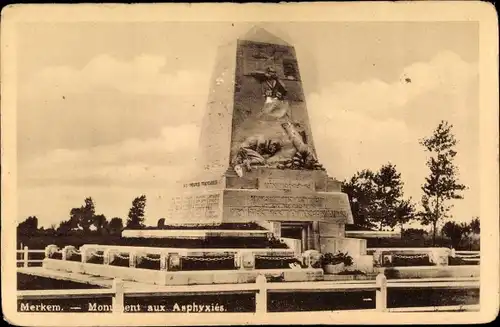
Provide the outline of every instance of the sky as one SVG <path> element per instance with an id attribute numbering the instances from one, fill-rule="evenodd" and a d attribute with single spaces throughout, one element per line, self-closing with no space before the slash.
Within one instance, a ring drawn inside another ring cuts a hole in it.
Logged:
<path id="1" fill-rule="evenodd" d="M 41 226 L 49 226 L 69 217 L 70 208 L 82 206 L 85 196 L 94 198 L 97 213 L 125 219 L 133 199 L 142 194 L 147 195 L 146 224 L 153 224 L 166 213 L 174 181 L 190 176 L 199 139 L 199 131 L 208 95 L 210 78 L 215 65 L 217 46 L 243 35 L 252 27 L 252 23 L 132 22 L 80 22 L 76 23 L 23 23 L 18 25 L 17 68 L 18 221 L 36 214 Z M 332 177 L 342 180 L 363 169 L 376 169 L 389 162 L 395 164 L 403 179 L 405 196 L 418 202 L 422 196 L 421 186 L 428 173 L 424 148 L 418 143 L 421 138 L 430 136 L 441 120 L 449 120 L 458 141 L 456 160 L 460 181 L 469 187 L 462 200 L 454 201 L 453 220 L 468 221 L 479 214 L 479 138 L 478 25 L 474 22 L 302 22 L 298 23 L 263 23 L 259 25 L 295 46 L 314 139 L 319 159 Z"/>

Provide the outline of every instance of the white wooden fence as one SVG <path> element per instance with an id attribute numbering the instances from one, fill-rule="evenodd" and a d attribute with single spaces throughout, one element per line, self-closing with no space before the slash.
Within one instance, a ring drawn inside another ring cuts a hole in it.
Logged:
<path id="1" fill-rule="evenodd" d="M 58 299 L 62 298 L 67 299 L 90 298 L 102 296 L 111 296 L 113 312 L 118 313 L 124 313 L 124 296 L 131 297 L 164 296 L 187 293 L 200 295 L 205 294 L 230 294 L 255 293 L 256 312 L 261 313 L 267 312 L 267 297 L 269 293 L 298 292 L 345 292 L 359 290 L 376 291 L 375 311 L 392 312 L 444 311 L 479 310 L 479 305 L 397 308 L 387 308 L 387 288 L 410 289 L 420 289 L 424 288 L 441 289 L 479 289 L 479 278 L 431 278 L 387 280 L 385 275 L 379 274 L 374 282 L 366 281 L 331 282 L 333 281 L 310 282 L 267 283 L 265 276 L 259 276 L 254 284 L 229 284 L 217 285 L 216 289 L 199 285 L 192 290 L 187 291 L 192 286 L 171 286 L 168 291 L 134 290 L 125 290 L 124 283 L 121 279 L 114 279 L 112 288 L 96 289 L 54 290 L 30 290 L 18 291 L 18 299 L 23 300 Z M 29 250 L 26 245 L 22 250 L 16 250 L 23 255 L 17 263 L 22 263 L 24 267 L 28 267 L 30 263 L 42 263 L 41 259 L 29 259 L 29 253 L 44 253 L 44 250 Z M 455 251 L 456 257 L 471 260 L 479 260 L 479 251 Z"/>
<path id="2" fill-rule="evenodd" d="M 29 263 L 33 263 L 40 264 L 43 262 L 43 259 L 29 259 L 29 254 L 41 253 L 45 253 L 45 250 L 31 250 L 26 246 L 21 250 L 16 250 L 17 254 L 22 254 L 22 259 L 17 259 L 16 263 L 22 263 L 24 268 L 25 267 L 29 267 Z"/>
<path id="3" fill-rule="evenodd" d="M 111 288 L 104 289 L 70 290 L 32 290 L 18 291 L 18 300 L 30 300 L 68 298 L 74 299 L 101 296 L 112 296 L 112 313 L 124 313 L 124 297 L 135 297 L 168 296 L 186 294 L 206 295 L 211 294 L 237 294 L 248 293 L 255 294 L 255 305 L 257 313 L 267 313 L 267 297 L 269 293 L 310 292 L 345 292 L 359 290 L 376 290 L 375 311 L 388 312 L 452 311 L 473 310 L 478 310 L 480 305 L 468 305 L 425 307 L 391 308 L 387 308 L 387 288 L 410 289 L 420 289 L 424 288 L 441 289 L 479 289 L 479 280 L 475 278 L 444 278 L 422 279 L 387 280 L 385 275 L 379 274 L 374 282 L 360 281 L 340 282 L 303 282 L 269 283 L 264 276 L 259 276 L 254 284 L 228 284 L 218 285 L 214 288 L 209 285 L 183 286 L 172 286 L 166 291 L 136 289 L 136 290 L 125 289 L 122 279 L 114 279 Z"/>
<path id="4" fill-rule="evenodd" d="M 466 262 L 476 263 L 480 262 L 480 251 L 455 251 L 455 257 L 459 258 Z"/>

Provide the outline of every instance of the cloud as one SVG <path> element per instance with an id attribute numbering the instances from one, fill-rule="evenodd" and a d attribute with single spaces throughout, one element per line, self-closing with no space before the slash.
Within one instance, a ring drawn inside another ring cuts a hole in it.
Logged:
<path id="1" fill-rule="evenodd" d="M 53 95 L 93 92 L 97 89 L 110 89 L 125 93 L 140 94 L 149 94 L 179 96 L 185 96 L 197 94 L 205 94 L 208 77 L 200 72 L 194 71 L 179 70 L 172 74 L 162 73 L 162 69 L 166 66 L 166 57 L 142 54 L 129 61 L 124 61 L 106 54 L 94 57 L 80 70 L 67 66 L 48 67 L 35 74 L 28 83 L 27 87 L 35 87 L 41 93 L 47 95 L 47 91 Z"/>
<path id="2" fill-rule="evenodd" d="M 470 186 L 470 190 L 465 193 L 465 201 L 456 201 L 455 219 L 468 219 L 478 212 L 478 195 L 479 184 L 477 172 L 477 156 L 469 154 L 478 152 L 478 104 L 473 102 L 477 99 L 477 64 L 464 62 L 457 54 L 449 52 L 441 52 L 428 62 L 415 63 L 403 69 L 398 80 L 387 82 L 375 78 L 360 83 L 338 82 L 324 88 L 318 93 L 313 93 L 307 98 L 313 134 L 319 158 L 331 175 L 339 179 L 349 178 L 357 171 L 366 168 L 376 170 L 383 164 L 390 162 L 396 165 L 404 180 L 406 195 L 418 200 L 422 197 L 420 187 L 428 173 L 426 163 L 427 154 L 417 140 L 430 135 L 441 119 L 446 119 L 453 123 L 456 137 L 460 140 L 456 162 L 460 169 L 460 180 Z"/>
<path id="3" fill-rule="evenodd" d="M 18 140 L 18 173 L 21 220 L 25 215 L 36 214 L 44 220 L 57 222 L 66 217 L 68 209 L 79 204 L 87 196 L 94 196 L 107 216 L 123 215 L 129 202 L 139 193 L 154 194 L 163 192 L 166 199 L 174 182 L 190 174 L 199 139 L 199 121 L 207 99 L 209 75 L 193 70 L 177 70 L 172 73 L 164 73 L 165 66 L 172 65 L 162 56 L 141 55 L 131 60 L 123 60 L 107 55 L 94 56 L 82 69 L 68 66 L 53 66 L 34 73 L 29 81 L 24 81 L 19 85 Z M 156 206 L 160 215 L 165 204 L 164 200 Z"/>
<path id="4" fill-rule="evenodd" d="M 84 197 L 92 196 L 96 203 L 96 210 L 106 215 L 109 219 L 115 216 L 125 218 L 132 199 L 141 194 L 147 194 L 146 223 L 155 224 L 158 218 L 166 215 L 169 202 L 174 191 L 175 182 L 191 176 L 196 167 L 195 158 L 199 136 L 199 128 L 193 124 L 164 127 L 156 137 L 142 140 L 133 138 L 109 145 L 96 146 L 86 149 L 55 149 L 19 166 L 18 173 L 19 188 L 18 190 L 19 200 L 18 220 L 21 221 L 30 215 L 36 214 L 44 227 L 53 223 L 57 224 L 63 219 L 67 219 L 69 210 L 82 204 Z"/>
<path id="5" fill-rule="evenodd" d="M 181 176 L 183 172 L 188 172 L 193 162 L 199 137 L 199 130 L 197 126 L 190 124 L 163 128 L 159 136 L 145 140 L 137 139 L 127 139 L 119 143 L 94 147 L 86 149 L 59 149 L 53 150 L 19 167 L 19 178 L 21 185 L 25 184 L 48 185 L 46 184 L 62 185 L 83 184 L 136 186 L 145 185 L 152 187 L 171 182 Z"/>
<path id="6" fill-rule="evenodd" d="M 401 115 L 401 111 L 407 109 L 411 102 L 436 90 L 451 97 L 460 97 L 460 94 L 466 90 L 477 75 L 477 63 L 468 63 L 464 61 L 456 54 L 452 52 L 447 51 L 438 53 L 430 62 L 418 62 L 404 68 L 397 80 L 391 82 L 387 82 L 377 79 L 372 79 L 359 83 L 347 82 L 337 82 L 325 87 L 320 93 L 322 98 L 327 97 L 331 105 L 331 110 L 342 111 L 351 111 L 368 115 L 379 118 L 389 118 Z M 456 108 L 449 108 L 455 112 Z"/>
<path id="7" fill-rule="evenodd" d="M 168 74 L 162 71 L 167 64 L 165 58 L 160 56 L 142 55 L 130 61 L 120 60 L 108 55 L 101 55 L 91 59 L 82 69 L 66 66 L 53 66 L 34 73 L 31 79 L 20 84 L 18 98 L 18 127 L 19 160 L 31 159 L 47 151 L 58 148 L 83 149 L 103 144 L 114 144 L 128 138 L 144 139 L 154 137 L 165 126 L 175 126 L 185 124 L 199 124 L 208 96 L 208 74 L 198 71 L 179 70 Z"/>

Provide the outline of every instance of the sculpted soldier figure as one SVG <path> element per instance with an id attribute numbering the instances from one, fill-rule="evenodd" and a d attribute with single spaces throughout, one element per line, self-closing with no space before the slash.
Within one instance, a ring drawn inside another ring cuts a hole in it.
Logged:
<path id="1" fill-rule="evenodd" d="M 276 71 L 273 67 L 268 67 L 265 72 L 257 71 L 250 74 L 262 84 L 263 94 L 265 98 L 265 102 L 261 114 L 266 114 L 276 118 L 281 118 L 288 115 L 289 104 L 286 100 L 287 91 L 285 86 L 278 78 Z"/>
<path id="2" fill-rule="evenodd" d="M 243 177 L 243 169 L 250 171 L 252 166 L 263 165 L 267 164 L 267 160 L 281 150 L 282 146 L 281 140 L 275 139 L 267 139 L 261 135 L 248 137 L 244 142 L 240 144 L 239 149 L 232 161 L 232 166 L 239 177 Z"/>

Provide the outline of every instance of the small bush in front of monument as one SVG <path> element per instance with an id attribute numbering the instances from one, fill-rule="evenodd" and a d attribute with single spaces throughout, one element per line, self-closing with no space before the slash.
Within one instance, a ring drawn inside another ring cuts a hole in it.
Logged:
<path id="1" fill-rule="evenodd" d="M 347 253 L 343 253 L 339 251 L 337 254 L 329 253 L 324 253 L 321 259 L 321 263 L 323 266 L 328 265 L 335 265 L 343 263 L 345 267 L 346 266 L 351 266 L 353 263 L 353 258 Z"/>

